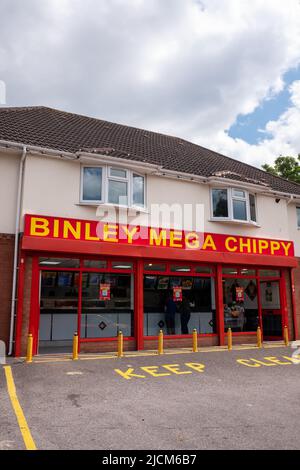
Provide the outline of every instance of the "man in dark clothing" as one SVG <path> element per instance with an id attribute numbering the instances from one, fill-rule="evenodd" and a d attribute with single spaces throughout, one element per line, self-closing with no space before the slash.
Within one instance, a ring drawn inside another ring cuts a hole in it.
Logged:
<path id="1" fill-rule="evenodd" d="M 172 296 L 170 295 L 169 295 L 166 302 L 166 306 L 165 308 L 166 314 L 165 319 L 166 317 L 167 333 L 169 335 L 174 335 L 175 333 L 175 317 L 177 308 Z"/>
<path id="2" fill-rule="evenodd" d="M 188 298 L 185 296 L 183 296 L 183 299 L 180 307 L 181 321 L 181 328 L 182 334 L 189 334 L 188 325 L 191 315 L 191 310 Z"/>

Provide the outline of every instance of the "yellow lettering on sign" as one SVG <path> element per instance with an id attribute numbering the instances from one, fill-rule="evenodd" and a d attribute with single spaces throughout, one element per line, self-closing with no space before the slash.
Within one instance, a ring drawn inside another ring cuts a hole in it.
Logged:
<path id="1" fill-rule="evenodd" d="M 95 236 L 91 236 L 91 225 L 90 223 L 86 223 L 85 230 L 85 239 L 91 241 L 99 241 L 99 237 Z"/>
<path id="2" fill-rule="evenodd" d="M 46 237 L 49 235 L 50 231 L 49 226 L 49 222 L 48 220 L 44 218 L 32 217 L 30 221 L 30 235 L 35 236 Z"/>
<path id="3" fill-rule="evenodd" d="M 274 255 L 276 251 L 280 250 L 281 246 L 279 242 L 275 241 L 272 241 L 271 240 L 270 245 L 271 254 Z"/>
<path id="4" fill-rule="evenodd" d="M 115 224 L 105 224 L 103 230 L 103 240 L 106 241 L 117 243 L 118 243 L 117 234 L 117 225 Z"/>
<path id="5" fill-rule="evenodd" d="M 246 248 L 246 252 L 249 253 L 251 253 L 251 239 L 247 238 L 244 242 L 242 238 L 240 238 L 240 252 L 244 252 L 244 248 Z"/>
<path id="6" fill-rule="evenodd" d="M 128 370 L 124 372 L 119 369 L 114 369 L 116 373 L 117 373 L 127 380 L 130 380 L 132 378 L 146 378 L 146 376 L 142 375 L 135 374 L 133 373 L 134 369 L 133 368 L 129 368 Z"/>
<path id="7" fill-rule="evenodd" d="M 238 248 L 236 244 L 237 244 L 238 240 L 234 237 L 227 237 L 225 241 L 225 247 L 227 251 L 232 252 L 236 252 Z M 232 241 L 235 244 L 233 245 L 232 246 Z"/>
<path id="8" fill-rule="evenodd" d="M 214 240 L 212 236 L 213 235 L 207 235 L 203 244 L 202 249 L 203 250 L 207 250 L 205 249 L 210 248 L 215 251 L 217 250 Z"/>
<path id="9" fill-rule="evenodd" d="M 159 231 L 159 235 L 156 230 L 152 228 L 150 228 L 150 245 L 154 245 L 159 246 L 161 245 L 166 246 L 167 237 L 166 234 L 166 230 L 163 230 Z"/>
<path id="10" fill-rule="evenodd" d="M 188 233 L 185 237 L 185 243 L 187 248 L 190 249 L 198 249 L 200 246 L 199 240 L 199 236 L 194 232 L 190 232 L 192 233 Z"/>
<path id="11" fill-rule="evenodd" d="M 70 233 L 74 238 L 79 240 L 81 237 L 81 222 L 77 221 L 75 225 L 76 225 L 76 228 L 74 228 L 72 224 L 69 221 L 65 220 L 63 226 L 63 238 L 68 238 L 69 234 Z"/>
<path id="12" fill-rule="evenodd" d="M 291 242 L 281 242 L 283 248 L 286 256 L 290 255 L 289 254 L 289 249 L 291 248 L 292 244 Z"/>
<path id="13" fill-rule="evenodd" d="M 134 227 L 130 230 L 126 227 L 128 226 L 122 226 L 123 229 L 127 237 L 127 240 L 129 244 L 132 244 L 134 235 L 137 233 L 138 229 L 138 227 Z"/>
<path id="14" fill-rule="evenodd" d="M 260 254 L 262 254 L 264 250 L 268 249 L 269 247 L 269 242 L 265 240 L 258 240 L 258 250 Z"/>
<path id="15" fill-rule="evenodd" d="M 203 373 L 205 368 L 205 365 L 200 363 L 185 363 L 186 366 L 198 372 Z"/>
<path id="16" fill-rule="evenodd" d="M 145 366 L 140 368 L 154 377 L 158 377 L 169 376 L 172 374 L 168 373 L 158 373 L 159 366 Z"/>
<path id="17" fill-rule="evenodd" d="M 175 231 L 171 230 L 170 233 L 170 247 L 181 248 L 183 247 L 182 240 L 182 232 L 180 231 Z"/>
<path id="18" fill-rule="evenodd" d="M 252 363 L 251 360 L 243 359 L 237 359 L 237 362 L 243 365 L 250 367 L 255 367 L 253 368 L 260 367 L 261 367 L 261 365 L 256 363 Z"/>
<path id="19" fill-rule="evenodd" d="M 54 221 L 53 228 L 53 236 L 54 238 L 58 238 L 59 236 L 59 220 L 55 219 Z"/>
<path id="20" fill-rule="evenodd" d="M 178 364 L 170 364 L 166 365 L 162 365 L 162 367 L 168 370 L 176 375 L 192 374 L 192 371 L 180 371 L 180 365 Z"/>

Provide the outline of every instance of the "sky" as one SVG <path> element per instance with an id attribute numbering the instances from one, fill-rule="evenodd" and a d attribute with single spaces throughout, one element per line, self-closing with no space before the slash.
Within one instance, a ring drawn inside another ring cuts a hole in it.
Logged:
<path id="1" fill-rule="evenodd" d="M 6 106 L 25 106 L 42 105 L 160 132 L 181 137 L 256 166 L 274 161 L 279 155 L 297 155 L 300 150 L 300 0 L 175 0 L 0 0 L 0 92 L 6 89 Z"/>

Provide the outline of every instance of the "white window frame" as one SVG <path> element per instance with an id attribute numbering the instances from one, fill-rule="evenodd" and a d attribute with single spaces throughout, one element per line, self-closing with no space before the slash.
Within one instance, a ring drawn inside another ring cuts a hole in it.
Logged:
<path id="1" fill-rule="evenodd" d="M 230 221 L 243 224 L 247 224 L 258 225 L 257 216 L 257 200 L 256 196 L 254 192 L 250 192 L 242 188 L 234 187 L 225 187 L 211 187 L 210 191 L 211 213 L 211 221 L 227 222 L 225 221 L 231 222 Z M 228 217 L 218 217 L 214 216 L 213 209 L 213 190 L 227 190 L 228 213 Z M 234 219 L 233 214 L 233 200 L 238 200 L 246 202 L 246 216 L 247 216 L 246 220 L 240 219 Z M 250 193 L 253 197 L 254 195 L 255 207 L 256 221 L 251 220 L 250 205 Z M 245 193 L 245 197 L 235 196 L 233 191 L 242 191 Z"/>
<path id="2" fill-rule="evenodd" d="M 113 166 L 103 165 L 85 164 L 81 165 L 80 178 L 80 204 L 92 205 L 103 204 L 110 206 L 126 207 L 130 207 L 142 211 L 146 210 L 147 204 L 147 180 L 146 175 L 134 170 L 130 170 L 125 167 L 118 165 Z M 87 200 L 83 199 L 83 182 L 84 168 L 102 168 L 102 199 L 98 201 L 99 200 Z M 128 204 L 124 206 L 119 204 L 113 203 L 108 202 L 109 184 L 109 180 L 112 180 L 127 183 L 127 200 Z M 139 176 L 144 179 L 144 206 L 134 204 L 133 201 L 133 175 Z M 111 169 L 118 169 L 126 171 L 126 178 L 111 176 L 110 173 Z"/>

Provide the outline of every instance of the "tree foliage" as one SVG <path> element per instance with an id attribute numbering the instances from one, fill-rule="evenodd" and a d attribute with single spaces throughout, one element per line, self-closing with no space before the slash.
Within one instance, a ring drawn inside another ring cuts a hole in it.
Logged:
<path id="1" fill-rule="evenodd" d="M 275 161 L 273 166 L 266 164 L 262 165 L 262 168 L 267 172 L 274 175 L 282 177 L 295 182 L 300 183 L 300 153 L 297 158 L 290 156 L 279 156 Z"/>

